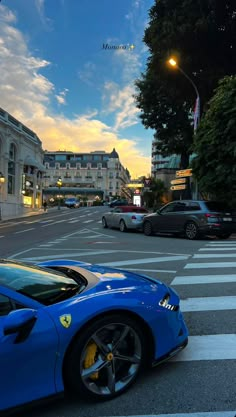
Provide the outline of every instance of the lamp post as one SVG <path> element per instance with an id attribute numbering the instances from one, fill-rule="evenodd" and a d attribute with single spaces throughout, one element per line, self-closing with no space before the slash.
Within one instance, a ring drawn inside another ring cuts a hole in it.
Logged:
<path id="1" fill-rule="evenodd" d="M 60 191 L 62 184 L 62 180 L 60 176 L 57 181 L 57 186 L 59 191 L 58 202 L 58 210 L 60 210 Z"/>
<path id="2" fill-rule="evenodd" d="M 5 183 L 5 177 L 2 173 L 1 171 L 0 173 L 0 186 Z M 0 221 L 2 219 L 2 215 L 1 206 L 0 209 Z"/>
<path id="3" fill-rule="evenodd" d="M 196 85 L 193 81 L 186 73 L 178 64 L 176 60 L 173 57 L 169 59 L 168 62 L 172 67 L 178 69 L 191 84 L 196 94 L 196 99 L 194 111 L 194 124 L 193 126 L 194 134 L 196 134 L 196 131 L 199 123 L 200 117 L 200 97 L 199 92 Z M 195 194 L 196 192 L 196 199 L 197 197 L 198 192 L 197 189 L 197 181 L 196 184 L 196 189 Z M 189 182 L 188 181 L 188 186 L 190 186 Z"/>
<path id="4" fill-rule="evenodd" d="M 178 69 L 185 77 L 191 84 L 196 94 L 196 100 L 194 114 L 194 134 L 195 134 L 199 123 L 200 115 L 200 97 L 198 89 L 197 89 L 196 85 L 193 81 L 178 64 L 177 62 L 174 58 L 170 58 L 168 61 L 169 64 L 173 67 Z"/>

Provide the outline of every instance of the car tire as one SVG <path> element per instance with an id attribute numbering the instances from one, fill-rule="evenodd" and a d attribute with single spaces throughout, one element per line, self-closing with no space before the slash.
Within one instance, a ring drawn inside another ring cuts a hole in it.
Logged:
<path id="1" fill-rule="evenodd" d="M 74 340 L 65 360 L 64 367 L 64 376 L 66 389 L 83 398 L 87 398 L 97 400 L 108 400 L 119 395 L 128 389 L 135 381 L 145 362 L 146 354 L 143 332 L 137 321 L 122 314 L 113 314 L 108 317 L 100 318 L 92 323 Z"/>
<path id="2" fill-rule="evenodd" d="M 146 236 L 150 236 L 153 235 L 153 229 L 152 225 L 149 221 L 145 221 L 147 222 L 144 222 L 143 227 L 143 231 Z"/>
<path id="3" fill-rule="evenodd" d="M 189 221 L 185 226 L 185 237 L 189 239 L 190 240 L 194 240 L 198 238 L 199 236 L 199 231 L 198 227 L 196 223 L 192 221 Z"/>
<path id="4" fill-rule="evenodd" d="M 126 232 L 127 231 L 127 227 L 124 220 L 121 220 L 119 226 L 120 231 L 122 232 Z"/>
<path id="5" fill-rule="evenodd" d="M 102 219 L 102 224 L 103 228 L 108 228 L 107 222 L 104 216 Z"/>
<path id="6" fill-rule="evenodd" d="M 233 233 L 223 233 L 217 236 L 221 239 L 228 239 L 231 235 Z"/>

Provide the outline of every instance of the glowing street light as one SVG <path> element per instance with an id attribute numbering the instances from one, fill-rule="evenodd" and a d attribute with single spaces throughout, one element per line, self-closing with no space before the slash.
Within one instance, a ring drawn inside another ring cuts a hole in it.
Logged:
<path id="1" fill-rule="evenodd" d="M 168 61 L 169 64 L 173 67 L 178 69 L 185 77 L 190 82 L 194 89 L 196 94 L 196 100 L 194 112 L 194 133 L 196 133 L 200 117 L 200 97 L 199 92 L 194 82 L 193 81 L 178 64 L 176 59 L 173 57 L 171 57 Z"/>
<path id="2" fill-rule="evenodd" d="M 58 205 L 58 210 L 60 210 L 60 202 L 61 204 L 60 197 L 61 199 L 60 194 L 60 189 L 62 185 L 62 180 L 60 176 L 57 181 L 57 186 L 59 190 Z"/>

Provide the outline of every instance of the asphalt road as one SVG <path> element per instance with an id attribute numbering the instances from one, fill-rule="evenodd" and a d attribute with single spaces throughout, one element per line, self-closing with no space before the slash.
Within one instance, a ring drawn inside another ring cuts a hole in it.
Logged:
<path id="1" fill-rule="evenodd" d="M 170 362 L 143 373 L 133 387 L 121 397 L 105 403 L 88 403 L 79 398 L 75 400 L 60 400 L 29 411 L 20 412 L 17 416 L 32 417 L 94 417 L 159 415 L 185 417 L 234 417 L 236 413 L 236 261 L 236 239 L 232 238 L 225 241 L 212 238 L 194 241 L 166 236 L 147 237 L 138 232 L 122 233 L 118 230 L 102 229 L 101 214 L 107 211 L 108 207 L 92 207 L 72 210 L 50 211 L 46 214 L 0 223 L 0 258 L 8 257 L 26 260 L 32 262 L 41 260 L 59 258 L 79 260 L 113 266 L 141 272 L 157 278 L 174 287 L 181 297 L 181 306 L 190 334 L 188 347 Z"/>

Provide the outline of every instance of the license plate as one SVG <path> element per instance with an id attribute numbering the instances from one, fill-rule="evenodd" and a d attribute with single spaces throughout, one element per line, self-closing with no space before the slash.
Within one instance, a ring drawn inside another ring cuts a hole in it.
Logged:
<path id="1" fill-rule="evenodd" d="M 232 221 L 232 218 L 230 217 L 225 217 L 224 216 L 223 221 Z"/>

